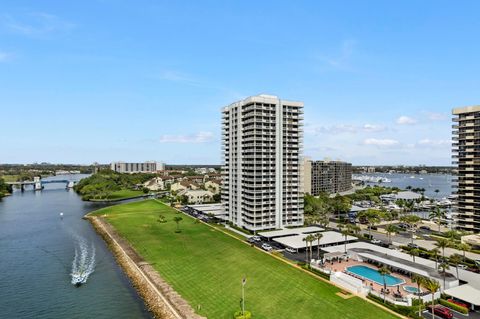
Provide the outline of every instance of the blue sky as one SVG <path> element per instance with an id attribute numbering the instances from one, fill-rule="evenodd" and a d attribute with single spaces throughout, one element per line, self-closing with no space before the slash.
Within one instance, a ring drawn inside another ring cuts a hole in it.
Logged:
<path id="1" fill-rule="evenodd" d="M 0 136 L 0 163 L 27 163 L 37 161 L 77 163 L 158 160 L 178 164 L 220 163 L 220 108 L 236 100 L 260 93 L 275 94 L 285 99 L 300 100 L 305 102 L 305 154 L 315 159 L 331 158 L 351 161 L 354 165 L 373 164 L 417 164 L 450 165 L 451 107 L 480 104 L 480 26 L 479 1 L 145 1 L 86 0 L 82 1 L 39 1 L 3 0 L 0 6 L 0 113 L 3 132 Z"/>

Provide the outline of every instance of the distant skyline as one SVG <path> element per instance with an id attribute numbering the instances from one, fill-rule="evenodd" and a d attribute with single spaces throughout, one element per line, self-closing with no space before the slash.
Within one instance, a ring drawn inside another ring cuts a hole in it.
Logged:
<path id="1" fill-rule="evenodd" d="M 24 163 L 41 162 L 89 164 L 96 162 L 157 160 L 172 164 L 220 164 L 221 107 L 248 96 L 263 93 L 305 102 L 304 154 L 314 159 L 341 159 L 357 165 L 451 165 L 451 108 L 480 104 L 479 19 L 480 1 L 351 1 L 331 2 L 309 1 L 137 1 L 89 0 L 77 2 L 5 0 L 0 9 L 0 111 L 2 124 L 0 163 Z"/>

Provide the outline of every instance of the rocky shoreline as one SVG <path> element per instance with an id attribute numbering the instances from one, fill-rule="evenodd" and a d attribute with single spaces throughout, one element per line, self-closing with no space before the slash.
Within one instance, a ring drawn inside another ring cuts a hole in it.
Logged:
<path id="1" fill-rule="evenodd" d="M 164 281 L 151 265 L 146 262 L 133 248 L 126 240 L 122 238 L 104 218 L 96 216 L 88 215 L 84 217 L 89 220 L 98 234 L 103 238 L 114 255 L 118 263 L 129 278 L 136 289 L 155 318 L 170 319 L 199 319 L 206 318 L 196 314 L 191 306 L 169 285 Z"/>

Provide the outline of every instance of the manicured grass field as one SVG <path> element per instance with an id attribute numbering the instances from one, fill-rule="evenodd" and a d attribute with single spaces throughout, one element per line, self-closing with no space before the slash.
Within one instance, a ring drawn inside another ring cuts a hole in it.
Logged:
<path id="1" fill-rule="evenodd" d="M 109 207 L 95 212 L 100 215 L 107 214 L 107 219 L 137 250 L 149 262 L 155 267 L 162 277 L 196 309 L 200 306 L 199 314 L 212 318 L 232 318 L 233 313 L 240 308 L 242 278 L 246 276 L 246 309 L 251 311 L 254 319 L 267 318 L 349 318 L 353 319 L 368 318 L 380 319 L 396 317 L 357 297 L 346 299 L 334 295 L 339 289 L 278 260 L 247 245 L 240 241 L 195 220 L 155 200 L 148 200 Z M 180 223 L 181 233 L 175 233 L 176 225 L 173 219 L 176 215 L 184 218 Z M 167 223 L 157 222 L 159 215 L 166 217 Z"/>

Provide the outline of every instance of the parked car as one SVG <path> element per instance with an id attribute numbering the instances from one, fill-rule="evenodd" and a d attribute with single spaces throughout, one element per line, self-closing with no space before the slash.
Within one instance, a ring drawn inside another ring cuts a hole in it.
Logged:
<path id="1" fill-rule="evenodd" d="M 373 244 L 377 244 L 377 245 L 382 243 L 382 241 L 378 239 L 375 239 L 375 238 L 371 240 L 372 245 Z"/>
<path id="2" fill-rule="evenodd" d="M 252 237 L 250 237 L 246 240 L 250 243 L 253 243 L 257 241 Z"/>
<path id="3" fill-rule="evenodd" d="M 416 244 L 412 243 L 408 243 L 407 247 L 408 246 L 410 248 L 415 249 L 419 249 L 419 246 Z"/>
<path id="4" fill-rule="evenodd" d="M 258 236 L 253 236 L 249 238 L 252 238 L 254 241 L 259 242 L 261 241 L 261 238 Z"/>
<path id="5" fill-rule="evenodd" d="M 431 231 L 431 228 L 428 226 L 422 225 L 424 226 L 420 226 L 419 228 L 420 230 Z"/>
<path id="6" fill-rule="evenodd" d="M 288 247 L 284 249 L 286 250 L 286 251 L 290 253 L 296 253 L 296 250 L 292 248 Z"/>
<path id="7" fill-rule="evenodd" d="M 266 251 L 271 251 L 273 249 L 272 246 L 269 245 L 269 244 L 263 243 L 265 244 L 262 244 L 261 248 L 265 250 Z"/>
<path id="8" fill-rule="evenodd" d="M 458 264 L 458 268 L 460 269 L 467 270 L 468 268 L 469 267 L 463 264 Z"/>
<path id="9" fill-rule="evenodd" d="M 468 304 L 464 302 L 451 298 L 450 299 L 446 299 L 450 302 L 462 307 L 464 307 L 468 309 L 470 308 Z"/>
<path id="10" fill-rule="evenodd" d="M 453 318 L 453 313 L 446 307 L 439 305 L 432 307 L 432 305 L 428 305 L 428 310 L 436 315 L 442 318 L 449 319 Z"/>

